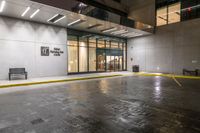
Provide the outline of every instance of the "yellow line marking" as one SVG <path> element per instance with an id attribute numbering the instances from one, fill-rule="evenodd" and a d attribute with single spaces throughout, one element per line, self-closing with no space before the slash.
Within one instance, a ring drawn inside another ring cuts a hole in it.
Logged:
<path id="1" fill-rule="evenodd" d="M 181 84 L 173 75 L 172 79 L 181 87 L 183 86 Z"/>
<path id="2" fill-rule="evenodd" d="M 139 76 L 159 76 L 173 78 L 171 77 L 178 78 L 191 79 L 200 79 L 200 76 L 189 76 L 177 75 L 167 74 L 163 74 L 149 73 L 139 72 L 141 73 L 133 73 Z"/>
<path id="3" fill-rule="evenodd" d="M 84 77 L 80 78 L 62 79 L 64 80 L 52 80 L 46 81 L 36 82 L 32 82 L 22 83 L 14 84 L 4 85 L 0 85 L 0 88 L 16 87 L 20 86 L 24 86 L 37 85 L 42 84 L 55 83 L 64 82 L 75 81 L 86 80 L 95 79 L 108 78 L 120 76 L 124 76 L 120 74 L 116 74 L 114 75 L 99 76 Z"/>

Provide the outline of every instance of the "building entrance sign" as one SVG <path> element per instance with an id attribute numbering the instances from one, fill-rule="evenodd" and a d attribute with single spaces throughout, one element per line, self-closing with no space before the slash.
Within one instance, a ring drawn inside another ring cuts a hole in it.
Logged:
<path id="1" fill-rule="evenodd" d="M 56 48 L 56 47 L 51 50 L 50 49 L 49 47 L 41 46 L 41 56 L 50 56 L 51 53 L 53 56 L 61 56 L 61 54 L 64 54 L 64 50 L 63 52 L 60 48 Z"/>

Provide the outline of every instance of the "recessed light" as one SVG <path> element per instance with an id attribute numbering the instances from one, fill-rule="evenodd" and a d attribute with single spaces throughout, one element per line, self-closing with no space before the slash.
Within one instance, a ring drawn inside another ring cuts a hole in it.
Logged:
<path id="1" fill-rule="evenodd" d="M 118 30 L 120 31 L 111 32 L 111 34 L 118 35 L 119 34 L 123 34 L 128 32 L 128 30 Z"/>
<path id="2" fill-rule="evenodd" d="M 86 20 L 79 19 L 77 20 L 76 20 L 68 24 L 68 26 L 72 26 L 78 24 L 79 24 L 86 21 Z"/>
<path id="3" fill-rule="evenodd" d="M 100 32 L 104 32 L 102 33 L 110 32 L 118 29 L 116 27 L 112 27 L 112 28 L 105 29 Z"/>
<path id="4" fill-rule="evenodd" d="M 0 9 L 0 13 L 1 11 L 2 13 L 5 6 L 6 2 L 7 1 L 3 0 L 1 3 Z"/>
<path id="5" fill-rule="evenodd" d="M 33 18 L 40 10 L 41 9 L 37 9 L 30 17 L 31 18 Z"/>
<path id="6" fill-rule="evenodd" d="M 53 23 L 56 23 L 61 20 L 65 18 L 67 16 L 62 16 L 62 17 L 58 19 Z"/>
<path id="7" fill-rule="evenodd" d="M 103 25 L 101 24 L 94 24 L 96 25 L 92 25 L 87 28 L 88 29 L 92 29 Z"/>
<path id="8" fill-rule="evenodd" d="M 59 15 L 60 14 L 57 14 L 55 15 L 46 21 L 49 22 L 50 21 Z"/>
<path id="9" fill-rule="evenodd" d="M 22 16 L 22 17 L 26 15 L 26 14 L 30 9 L 30 7 L 27 7 L 25 11 L 23 12 L 21 16 Z"/>
<path id="10" fill-rule="evenodd" d="M 65 18 L 66 16 L 59 14 L 57 14 L 55 15 L 48 20 L 46 21 L 49 22 L 56 23 L 61 20 Z"/>

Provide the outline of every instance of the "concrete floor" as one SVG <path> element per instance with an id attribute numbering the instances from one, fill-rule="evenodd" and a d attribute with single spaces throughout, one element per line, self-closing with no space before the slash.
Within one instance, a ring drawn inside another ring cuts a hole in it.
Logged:
<path id="1" fill-rule="evenodd" d="M 60 83 L 45 85 L 37 85 L 33 86 L 12 88 L 13 90 L 2 93 L 5 90 L 0 90 L 0 133 L 200 133 L 200 80 L 178 79 L 183 87 L 178 86 L 176 82 L 172 79 L 163 77 L 146 77 L 130 76 L 128 77 L 117 77 L 113 78 L 64 83 Z"/>

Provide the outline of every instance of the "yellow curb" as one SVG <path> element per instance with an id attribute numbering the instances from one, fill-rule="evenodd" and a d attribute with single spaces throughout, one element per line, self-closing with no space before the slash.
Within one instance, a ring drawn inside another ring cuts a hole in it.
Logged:
<path id="1" fill-rule="evenodd" d="M 101 76 L 84 77 L 82 78 L 75 78 L 60 80 L 53 80 L 38 82 L 32 82 L 24 83 L 14 84 L 4 85 L 0 85 L 0 88 L 7 88 L 12 87 L 27 86 L 33 85 L 46 84 L 53 83 L 66 82 L 73 81 L 88 80 L 93 79 L 108 78 L 120 76 L 124 76 L 123 75 L 117 74 L 115 75 Z"/>

